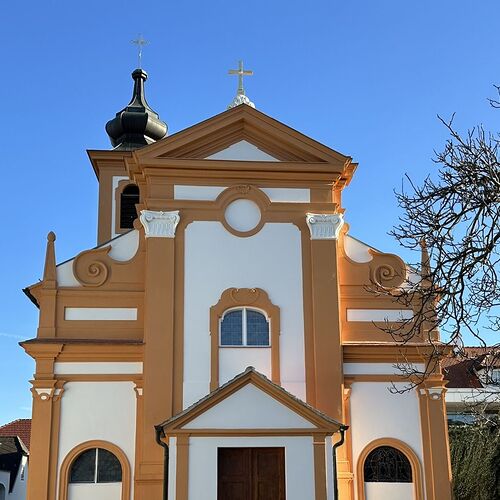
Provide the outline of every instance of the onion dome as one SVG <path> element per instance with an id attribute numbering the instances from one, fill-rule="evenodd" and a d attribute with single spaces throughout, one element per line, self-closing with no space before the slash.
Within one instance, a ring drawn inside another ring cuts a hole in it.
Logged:
<path id="1" fill-rule="evenodd" d="M 134 85 L 133 95 L 131 101 L 123 110 L 119 111 L 113 119 L 107 122 L 106 127 L 106 131 L 114 148 L 118 150 L 132 150 L 137 149 L 161 139 L 167 135 L 168 128 L 166 123 L 162 121 L 157 113 L 151 109 L 146 100 L 144 92 L 144 83 L 147 79 L 148 75 L 143 69 L 136 69 L 132 74 Z"/>

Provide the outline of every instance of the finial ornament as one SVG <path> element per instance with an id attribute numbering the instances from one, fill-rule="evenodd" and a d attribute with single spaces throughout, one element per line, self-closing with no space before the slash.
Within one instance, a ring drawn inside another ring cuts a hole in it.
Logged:
<path id="1" fill-rule="evenodd" d="M 243 83 L 243 76 L 253 76 L 253 70 L 244 70 L 243 61 L 239 61 L 238 69 L 232 69 L 227 72 L 231 75 L 238 75 L 238 85 L 237 94 L 233 100 L 228 106 L 228 110 L 242 104 L 246 104 L 254 108 L 256 108 L 254 104 L 245 94 Z"/>
<path id="2" fill-rule="evenodd" d="M 138 68 L 142 70 L 142 51 L 144 46 L 149 44 L 149 42 L 143 38 L 142 34 L 139 34 L 138 38 L 131 41 L 131 43 L 132 43 L 137 46 L 138 52 Z"/>

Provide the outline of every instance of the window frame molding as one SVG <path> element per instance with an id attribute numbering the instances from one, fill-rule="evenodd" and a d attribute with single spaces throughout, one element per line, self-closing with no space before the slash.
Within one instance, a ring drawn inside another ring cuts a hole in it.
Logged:
<path id="1" fill-rule="evenodd" d="M 90 449 L 97 448 L 102 448 L 114 454 L 119 461 L 122 468 L 121 495 L 121 500 L 130 500 L 131 472 L 129 462 L 124 452 L 117 446 L 109 442 L 100 440 L 92 440 L 80 444 L 71 449 L 64 459 L 60 467 L 59 482 L 59 489 L 58 500 L 68 500 L 69 477 L 71 467 L 76 458 L 82 453 Z M 104 484 L 102 483 L 85 483 L 88 484 Z"/>
<path id="2" fill-rule="evenodd" d="M 211 363 L 210 370 L 210 391 L 216 390 L 219 386 L 219 349 L 234 348 L 250 349 L 254 348 L 258 349 L 267 348 L 271 348 L 271 381 L 280 385 L 279 335 L 280 337 L 280 308 L 272 303 L 266 291 L 259 288 L 230 288 L 223 291 L 219 300 L 215 305 L 210 308 Z M 270 346 L 220 346 L 220 322 L 225 313 L 230 309 L 245 308 L 259 310 L 266 315 L 269 323 L 269 332 Z"/>
<path id="3" fill-rule="evenodd" d="M 389 446 L 394 448 L 403 453 L 410 462 L 412 473 L 412 483 L 403 483 L 406 484 L 413 484 L 413 496 L 415 500 L 423 499 L 422 470 L 422 466 L 420 460 L 412 448 L 402 441 L 395 438 L 386 437 L 371 441 L 361 452 L 358 457 L 357 462 L 356 476 L 357 484 L 358 500 L 366 500 L 364 473 L 364 465 L 367 457 L 372 451 L 381 446 Z"/>
<path id="4" fill-rule="evenodd" d="M 271 320 L 266 311 L 256 307 L 244 306 L 237 306 L 226 310 L 225 310 L 219 320 L 219 348 L 268 348 L 272 347 L 271 328 Z M 226 314 L 235 311 L 242 311 L 242 344 L 238 345 L 226 345 L 222 344 L 222 323 Z M 248 330 L 247 311 L 249 310 L 259 313 L 264 316 L 268 325 L 268 345 L 248 345 Z"/>

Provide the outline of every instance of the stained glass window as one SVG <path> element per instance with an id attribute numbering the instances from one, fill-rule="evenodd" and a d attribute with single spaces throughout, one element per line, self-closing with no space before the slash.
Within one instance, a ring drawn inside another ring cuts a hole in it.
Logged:
<path id="1" fill-rule="evenodd" d="M 220 326 L 220 346 L 242 346 L 267 347 L 270 345 L 269 332 L 269 321 L 263 313 L 249 308 L 242 308 L 240 309 L 227 311 L 223 317 Z"/>
<path id="2" fill-rule="evenodd" d="M 100 448 L 94 448 L 82 452 L 74 461 L 71 467 L 69 483 L 99 483 L 122 482 L 122 470 L 120 462 L 115 455 L 107 450 Z"/>
<path id="3" fill-rule="evenodd" d="M 389 446 L 380 446 L 371 451 L 367 457 L 364 464 L 364 482 L 381 482 L 404 483 L 412 483 L 412 474 L 411 465 L 406 455 L 396 448 Z"/>

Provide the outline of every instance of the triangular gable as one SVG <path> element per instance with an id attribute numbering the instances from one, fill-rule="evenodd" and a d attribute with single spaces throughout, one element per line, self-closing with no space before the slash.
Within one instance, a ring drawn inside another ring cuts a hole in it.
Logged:
<path id="1" fill-rule="evenodd" d="M 136 151 L 133 153 L 141 160 L 165 158 L 181 159 L 185 158 L 198 159 L 204 159 L 242 141 L 246 141 L 268 155 L 280 161 L 291 161 L 336 164 L 343 167 L 350 162 L 350 158 L 308 137 L 259 111 L 245 105 L 240 105 Z"/>
<path id="2" fill-rule="evenodd" d="M 319 431 L 332 434 L 340 429 L 343 425 L 300 400 L 256 371 L 253 367 L 249 367 L 242 373 L 237 376 L 182 412 L 158 426 L 166 435 L 185 430 L 195 433 L 197 429 L 260 429 L 304 429 L 312 432 Z M 258 404 L 258 411 L 249 408 L 251 404 Z M 257 414 L 260 414 L 260 420 L 256 423 Z M 245 415 L 245 408 L 250 413 Z"/>
<path id="3" fill-rule="evenodd" d="M 278 159 L 261 150 L 256 146 L 245 140 L 242 140 L 233 144 L 228 147 L 210 155 L 206 159 L 226 160 L 243 161 L 279 161 Z"/>
<path id="4" fill-rule="evenodd" d="M 254 428 L 270 429 L 295 428 L 314 429 L 318 427 L 281 403 L 254 385 L 249 383 L 184 425 L 182 429 L 206 429 L 212 428 L 237 429 Z"/>

